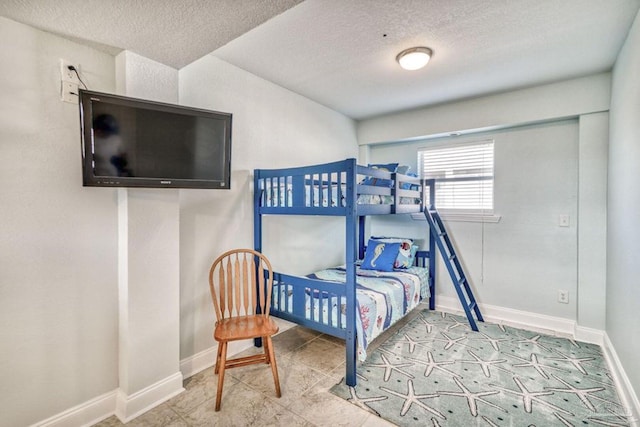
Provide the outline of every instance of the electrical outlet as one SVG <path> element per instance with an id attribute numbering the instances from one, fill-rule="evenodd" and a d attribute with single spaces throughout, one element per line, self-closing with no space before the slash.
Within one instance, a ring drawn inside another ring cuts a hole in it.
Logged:
<path id="1" fill-rule="evenodd" d="M 71 62 L 64 59 L 60 59 L 60 63 L 61 81 L 66 82 L 72 83 L 77 85 L 81 84 L 80 83 L 78 76 L 73 70 L 69 69 L 70 66 L 76 69 L 80 73 L 80 64 L 74 64 Z"/>
<path id="2" fill-rule="evenodd" d="M 568 304 L 569 302 L 569 292 L 565 290 L 558 290 L 558 302 L 561 303 Z"/>
<path id="3" fill-rule="evenodd" d="M 561 227 L 569 227 L 570 225 L 570 215 L 559 215 L 558 221 L 558 225 Z"/>
<path id="4" fill-rule="evenodd" d="M 61 100 L 69 103 L 78 104 L 79 100 L 78 84 L 73 83 L 65 81 L 61 81 Z"/>

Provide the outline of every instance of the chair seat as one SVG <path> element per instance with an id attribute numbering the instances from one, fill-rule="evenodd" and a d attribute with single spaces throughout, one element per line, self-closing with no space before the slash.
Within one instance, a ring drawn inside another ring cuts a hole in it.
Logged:
<path id="1" fill-rule="evenodd" d="M 217 323 L 214 333 L 214 338 L 218 341 L 230 341 L 270 336 L 278 332 L 279 328 L 273 319 L 260 315 L 250 315 L 223 319 Z"/>

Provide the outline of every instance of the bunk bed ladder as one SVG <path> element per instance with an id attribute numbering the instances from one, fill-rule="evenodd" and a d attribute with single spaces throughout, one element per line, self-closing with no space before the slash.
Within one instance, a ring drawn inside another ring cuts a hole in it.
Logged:
<path id="1" fill-rule="evenodd" d="M 446 266 L 470 325 L 474 331 L 479 331 L 473 315 L 474 312 L 478 321 L 484 321 L 481 313 L 474 296 L 467 278 L 440 216 L 437 210 L 432 206 L 423 211 L 430 227 L 431 233 L 442 256 L 445 266 Z"/>

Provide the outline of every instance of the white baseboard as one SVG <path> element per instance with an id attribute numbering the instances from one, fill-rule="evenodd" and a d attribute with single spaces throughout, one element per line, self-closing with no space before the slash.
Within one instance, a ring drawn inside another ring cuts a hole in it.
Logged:
<path id="1" fill-rule="evenodd" d="M 620 392 L 620 398 L 622 403 L 629 412 L 632 427 L 636 427 L 640 426 L 640 402 L 626 373 L 616 352 L 614 346 L 605 332 L 604 337 L 604 343 L 603 347 L 606 360 L 612 372 L 617 388 Z"/>
<path id="2" fill-rule="evenodd" d="M 116 391 L 112 391 L 99 396 L 84 403 L 71 408 L 45 420 L 35 423 L 30 427 L 66 427 L 91 426 L 113 415 L 116 404 Z"/>
<path id="3" fill-rule="evenodd" d="M 574 337 L 576 328 L 576 322 L 572 320 L 496 306 L 484 304 L 479 304 L 484 320 L 494 323 L 501 324 L 534 331 L 556 336 Z M 442 296 L 437 296 L 436 310 L 443 311 L 464 316 L 464 312 L 457 298 Z"/>
<path id="4" fill-rule="evenodd" d="M 604 348 L 605 343 L 604 340 L 605 332 L 601 330 L 576 325 L 574 336 L 577 341 L 579 341 L 597 344 Z"/>
<path id="5" fill-rule="evenodd" d="M 183 378 L 188 378 L 214 365 L 216 360 L 217 350 L 217 344 L 211 347 L 184 359 L 180 360 L 180 368 Z"/>
<path id="6" fill-rule="evenodd" d="M 86 427 L 91 426 L 115 414 L 124 423 L 155 407 L 184 391 L 182 384 L 183 377 L 181 373 L 176 373 L 140 391 L 128 396 L 118 389 L 102 395 L 64 411 L 49 418 L 31 425 L 30 427 Z"/>
<path id="7" fill-rule="evenodd" d="M 125 394 L 122 390 L 118 390 L 115 408 L 115 415 L 124 423 L 128 422 L 136 417 L 168 400 L 184 391 L 183 384 L 183 378 L 182 373 L 178 372 L 141 390 L 130 395 Z"/>

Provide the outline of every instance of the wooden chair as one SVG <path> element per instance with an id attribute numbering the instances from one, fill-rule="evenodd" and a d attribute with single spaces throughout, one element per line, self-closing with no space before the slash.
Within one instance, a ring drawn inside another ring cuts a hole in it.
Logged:
<path id="1" fill-rule="evenodd" d="M 225 252 L 213 262 L 209 275 L 209 283 L 211 295 L 217 318 L 213 337 L 218 341 L 218 348 L 215 372 L 219 376 L 218 382 L 215 411 L 220 410 L 225 370 L 257 363 L 270 364 L 274 380 L 277 397 L 281 397 L 279 379 L 271 336 L 278 332 L 278 326 L 269 315 L 273 282 L 273 270 L 267 258 L 259 252 L 249 249 L 236 249 Z M 250 356 L 227 360 L 227 346 L 230 341 L 242 340 L 262 337 L 264 349 L 263 353 Z M 265 284 L 265 271 L 268 273 Z"/>

